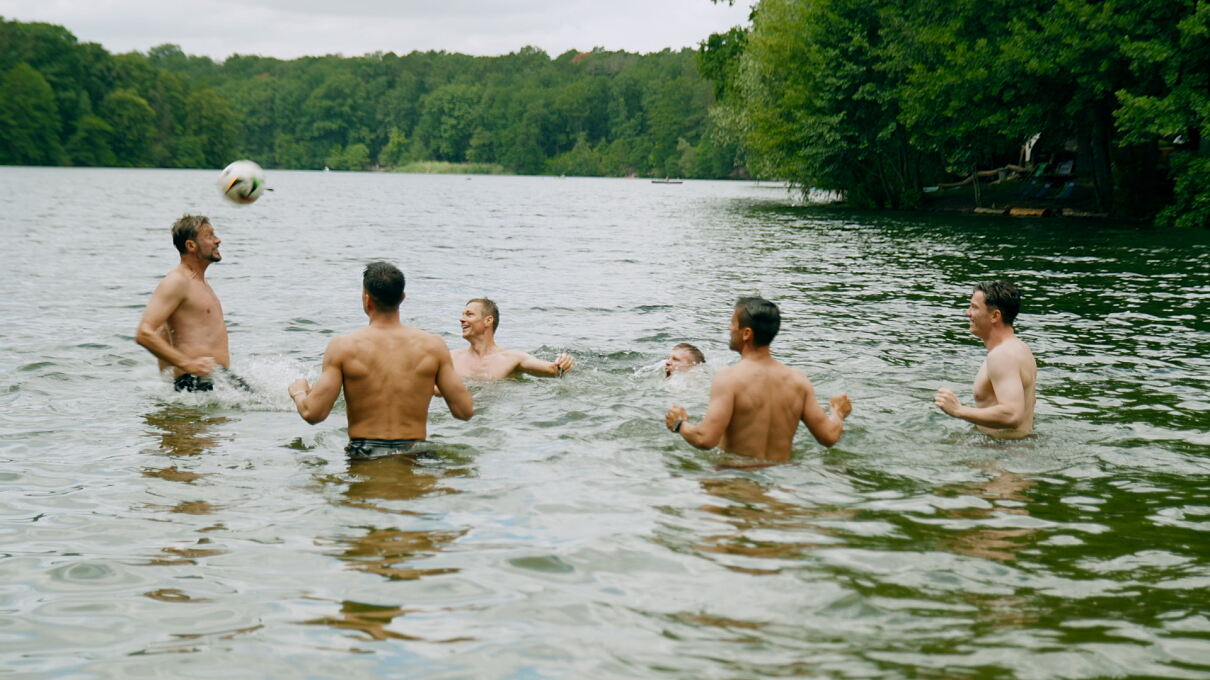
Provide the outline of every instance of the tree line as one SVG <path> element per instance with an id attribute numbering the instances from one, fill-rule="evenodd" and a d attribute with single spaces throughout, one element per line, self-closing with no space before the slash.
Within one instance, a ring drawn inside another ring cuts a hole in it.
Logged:
<path id="1" fill-rule="evenodd" d="M 992 168 L 1021 163 L 1023 145 L 1035 141 L 1034 159 L 1067 155 L 1074 162 L 1079 181 L 1092 188 L 1101 210 L 1121 217 L 1157 217 L 1157 222 L 1187 226 L 1210 226 L 1210 2 L 1193 0 L 941 0 L 925 3 L 902 0 L 761 0 L 754 8 L 751 26 L 708 37 L 701 49 L 702 72 L 712 81 L 719 102 L 710 115 L 716 126 L 747 146 L 747 161 L 755 174 L 846 193 L 849 203 L 880 207 L 917 207 L 924 201 L 922 188 Z"/>
<path id="2" fill-rule="evenodd" d="M 275 168 L 363 170 L 426 161 L 496 165 L 515 173 L 602 176 L 664 176 L 720 178 L 744 175 L 741 142 L 718 132 L 707 112 L 714 103 L 713 87 L 699 73 L 693 49 L 642 55 L 598 49 L 552 56 L 531 46 L 497 58 L 440 52 L 376 53 L 350 58 L 334 55 L 287 60 L 238 54 L 221 61 L 185 54 L 177 45 L 162 45 L 141 53 L 111 54 L 95 43 L 81 43 L 63 26 L 0 20 L 0 164 L 217 168 L 244 156 Z"/>

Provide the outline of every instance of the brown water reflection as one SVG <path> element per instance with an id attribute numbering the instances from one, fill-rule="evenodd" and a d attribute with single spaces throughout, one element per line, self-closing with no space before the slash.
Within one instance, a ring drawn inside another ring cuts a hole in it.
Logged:
<path id="1" fill-rule="evenodd" d="M 360 536 L 344 536 L 330 539 L 344 549 L 335 556 L 347 562 L 350 568 L 379 575 L 392 580 L 411 580 L 430 575 L 452 573 L 458 570 L 444 568 L 426 569 L 406 567 L 400 564 L 432 556 L 466 533 L 466 529 L 444 530 L 389 526 L 370 528 Z M 426 467 L 406 455 L 371 461 L 362 461 L 350 464 L 351 481 L 347 481 L 340 500 L 341 505 L 397 515 L 418 516 L 423 514 L 409 507 L 400 507 L 399 501 L 412 501 L 431 495 L 458 493 L 453 489 L 441 485 L 442 479 L 455 473 L 436 466 Z"/>
<path id="2" fill-rule="evenodd" d="M 401 522 L 427 522 L 424 512 L 408 507 L 400 507 L 400 502 L 416 501 L 429 496 L 459 493 L 456 489 L 442 486 L 442 479 L 469 474 L 465 470 L 424 465 L 407 456 L 396 456 L 378 460 L 350 463 L 349 477 L 327 477 L 323 481 L 329 484 L 344 484 L 344 489 L 336 502 L 342 506 L 399 516 Z M 390 581 L 405 581 L 458 572 L 456 568 L 426 568 L 407 566 L 412 562 L 432 557 L 466 533 L 466 529 L 438 529 L 392 526 L 369 526 L 361 535 L 320 538 L 321 543 L 333 544 L 341 548 L 332 554 L 352 569 L 380 576 Z M 414 612 L 401 606 L 343 601 L 337 614 L 306 621 L 302 623 L 362 632 L 371 640 L 381 641 L 391 639 L 436 642 L 452 642 L 464 640 L 429 640 L 396 632 L 388 629 L 395 619 Z"/>
<path id="3" fill-rule="evenodd" d="M 700 480 L 704 492 L 723 500 L 723 504 L 707 504 L 700 507 L 701 511 L 721 518 L 733 527 L 735 531 L 705 536 L 703 542 L 694 546 L 699 552 L 732 555 L 760 559 L 788 560 L 797 559 L 808 549 L 828 545 L 831 541 L 800 540 L 807 533 L 819 536 L 832 535 L 830 531 L 816 524 L 815 520 L 854 516 L 852 511 L 809 507 L 777 498 L 772 494 L 783 490 L 742 477 Z M 763 568 L 728 565 L 730 570 L 753 574 L 774 574 L 780 572 L 780 567 Z M 770 540 L 769 531 L 784 532 L 787 540 Z M 753 538 L 752 533 L 761 533 L 766 538 Z"/>
<path id="4" fill-rule="evenodd" d="M 169 456 L 173 458 L 199 456 L 215 449 L 226 437 L 213 434 L 212 430 L 217 426 L 232 422 L 228 417 L 211 415 L 197 408 L 178 405 L 169 405 L 144 415 L 144 422 L 153 428 L 148 434 L 158 439 L 157 447 L 143 450 L 143 452 Z M 180 469 L 178 463 L 167 467 L 148 467 L 143 470 L 143 475 L 180 483 L 192 483 L 206 474 Z M 201 505 L 185 506 L 173 511 L 194 514 L 207 514 L 214 509 L 200 500 Z"/>
<path id="5" fill-rule="evenodd" d="M 940 515 L 955 518 L 982 520 L 994 518 L 998 515 L 1030 515 L 1025 505 L 1032 499 L 1025 493 L 1036 485 L 1036 481 L 992 464 L 984 467 L 993 476 L 989 479 L 939 487 L 935 492 L 943 496 L 974 496 L 992 501 L 993 507 L 943 510 Z M 1011 564 L 1016 561 L 1018 552 L 1031 543 L 1031 538 L 1038 530 L 1030 528 L 996 528 L 977 527 L 968 529 L 950 529 L 937 543 L 938 549 L 961 555 Z M 971 592 L 963 594 L 962 600 L 976 607 L 976 626 L 994 629 L 1015 629 L 1028 627 L 1037 623 L 1041 614 L 1036 608 L 1037 604 L 1028 598 L 1014 595 L 995 595 Z M 1001 505 L 998 501 L 1012 501 L 1012 506 Z"/>
<path id="6" fill-rule="evenodd" d="M 1024 493 L 1035 485 L 1036 481 L 994 466 L 987 468 L 994 476 L 989 480 L 968 482 L 940 487 L 934 492 L 942 496 L 976 496 L 993 502 L 993 506 L 989 508 L 942 509 L 941 516 L 959 519 L 990 519 L 1002 514 L 1029 515 L 1028 509 L 1024 507 L 1007 507 L 994 502 L 998 501 L 1011 501 L 1024 505 L 1031 499 Z M 938 548 L 948 552 L 1003 562 L 1015 561 L 1017 553 L 1028 544 L 1028 537 L 1037 531 L 1029 528 L 977 528 L 949 530 L 938 542 Z"/>

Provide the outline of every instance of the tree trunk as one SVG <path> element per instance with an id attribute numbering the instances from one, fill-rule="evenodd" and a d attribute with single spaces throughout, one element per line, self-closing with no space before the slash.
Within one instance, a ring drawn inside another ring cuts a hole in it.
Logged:
<path id="1" fill-rule="evenodd" d="M 1107 212 L 1114 209 L 1114 193 L 1111 151 L 1113 135 L 1112 109 L 1103 102 L 1096 102 L 1090 112 L 1091 119 L 1090 132 L 1090 147 L 1094 184 L 1099 210 Z"/>

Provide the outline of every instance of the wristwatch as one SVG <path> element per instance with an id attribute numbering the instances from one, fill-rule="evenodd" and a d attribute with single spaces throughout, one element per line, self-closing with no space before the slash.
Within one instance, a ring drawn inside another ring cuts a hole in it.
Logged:
<path id="1" fill-rule="evenodd" d="M 679 433 L 679 431 L 682 426 L 687 420 L 682 418 L 677 420 L 676 420 L 672 428 L 672 432 Z"/>

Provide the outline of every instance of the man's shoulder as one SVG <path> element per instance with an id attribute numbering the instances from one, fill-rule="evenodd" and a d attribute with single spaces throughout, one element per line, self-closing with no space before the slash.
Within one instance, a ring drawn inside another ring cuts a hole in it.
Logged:
<path id="1" fill-rule="evenodd" d="M 160 286 L 170 288 L 178 288 L 184 290 L 188 285 L 191 279 L 189 273 L 181 266 L 177 266 L 167 272 L 161 281 Z"/>
<path id="2" fill-rule="evenodd" d="M 995 359 L 1005 361 L 1011 361 L 1032 360 L 1033 356 L 1031 349 L 1021 340 L 1015 336 L 988 351 L 988 359 Z"/>

